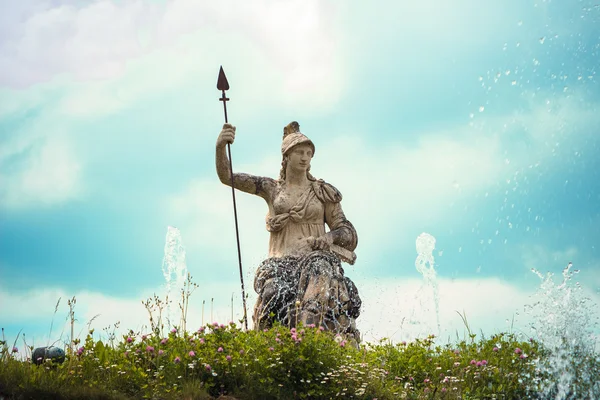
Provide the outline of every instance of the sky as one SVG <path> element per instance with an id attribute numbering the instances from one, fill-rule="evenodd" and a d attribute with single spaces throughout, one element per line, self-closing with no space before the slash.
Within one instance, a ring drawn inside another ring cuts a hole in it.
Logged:
<path id="1" fill-rule="evenodd" d="M 335 0 L 238 1 L 154 0 L 26 0 L 0 2 L 0 322 L 9 343 L 41 345 L 69 340 L 67 299 L 75 297 L 76 335 L 93 326 L 100 337 L 118 322 L 121 329 L 147 332 L 148 314 L 141 301 L 166 292 L 162 266 L 168 226 L 178 227 L 186 253 L 186 267 L 198 286 L 191 298 L 187 326 L 241 319 L 242 310 L 231 193 L 217 178 L 214 163 L 215 141 L 225 119 L 216 80 L 221 64 L 230 83 L 228 117 L 238 130 L 232 152 L 234 171 L 278 177 L 282 128 L 294 119 L 317 146 L 310 172 L 337 187 L 343 195 L 342 208 L 358 232 L 357 263 L 344 269 L 357 286 L 364 305 L 357 325 L 366 340 L 404 340 L 433 333 L 442 337 L 463 337 L 465 329 L 460 312 L 475 331 L 485 334 L 512 331 L 531 336 L 534 319 L 525 306 L 535 301 L 541 281 L 532 268 L 560 280 L 563 269 L 572 261 L 581 295 L 600 305 L 600 6 L 589 0 L 565 2 L 536 0 L 358 2 Z M 242 260 L 250 314 L 256 297 L 252 283 L 255 269 L 267 256 L 266 205 L 261 198 L 237 192 Z M 417 237 L 424 232 L 435 237 L 435 280 L 430 283 L 415 267 Z M 600 309 L 590 304 L 588 313 L 597 320 Z"/>

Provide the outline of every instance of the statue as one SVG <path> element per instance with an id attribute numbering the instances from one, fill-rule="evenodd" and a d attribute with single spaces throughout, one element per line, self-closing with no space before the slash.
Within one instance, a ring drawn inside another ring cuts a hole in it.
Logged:
<path id="1" fill-rule="evenodd" d="M 309 138 L 301 133 L 297 121 L 285 126 L 281 148 L 282 164 L 279 179 L 256 176 L 244 173 L 234 173 L 234 185 L 236 189 L 262 197 L 267 203 L 266 229 L 270 232 L 269 249 L 269 258 L 263 261 L 257 269 L 254 284 L 258 297 L 254 310 L 253 319 L 255 329 L 269 328 L 276 321 L 293 328 L 298 324 L 320 326 L 327 330 L 342 334 L 359 342 L 359 333 L 354 322 L 360 313 L 361 301 L 355 284 L 344 275 L 341 260 L 353 264 L 356 257 L 353 251 L 357 245 L 357 233 L 353 226 L 346 218 L 341 206 L 342 195 L 334 186 L 312 176 L 310 172 L 310 163 L 315 151 L 315 146 Z M 216 145 L 216 167 L 218 176 L 222 183 L 231 186 L 229 162 L 225 146 L 234 142 L 236 128 L 226 122 L 218 137 Z"/>

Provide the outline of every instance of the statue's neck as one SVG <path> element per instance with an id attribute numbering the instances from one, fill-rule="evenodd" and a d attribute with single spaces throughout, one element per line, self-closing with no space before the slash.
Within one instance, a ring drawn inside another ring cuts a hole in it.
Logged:
<path id="1" fill-rule="evenodd" d="M 288 168 L 286 172 L 286 184 L 296 186 L 304 186 L 308 185 L 309 182 L 306 171 L 297 172 L 292 170 Z"/>

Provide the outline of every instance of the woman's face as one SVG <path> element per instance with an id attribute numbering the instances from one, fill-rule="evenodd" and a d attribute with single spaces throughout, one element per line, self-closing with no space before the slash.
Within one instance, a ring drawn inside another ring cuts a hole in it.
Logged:
<path id="1" fill-rule="evenodd" d="M 293 147 L 288 154 L 288 167 L 297 172 L 305 172 L 309 169 L 311 160 L 313 155 L 312 147 L 307 144 L 300 144 Z"/>

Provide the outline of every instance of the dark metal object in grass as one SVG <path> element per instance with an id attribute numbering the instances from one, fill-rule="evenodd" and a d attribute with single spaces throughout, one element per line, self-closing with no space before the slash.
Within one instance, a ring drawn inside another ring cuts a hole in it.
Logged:
<path id="1" fill-rule="evenodd" d="M 236 203 L 235 197 L 234 180 L 230 144 L 227 144 L 229 163 L 231 178 L 231 186 L 233 202 L 234 215 L 236 236 L 240 278 L 241 282 L 242 298 L 243 303 L 244 317 L 243 317 L 245 329 L 248 330 L 247 315 L 246 300 L 243 276 L 243 271 L 242 267 L 241 254 L 238 223 Z M 226 97 L 225 91 L 229 89 L 229 85 L 222 66 L 220 68 L 217 85 L 217 89 L 222 91 L 222 96 L 219 100 L 223 102 L 224 109 L 225 123 L 228 123 L 226 103 L 230 99 Z"/>
<path id="2" fill-rule="evenodd" d="M 63 363 L 65 359 L 65 353 L 63 349 L 57 347 L 51 346 L 47 346 L 41 347 L 35 349 L 32 354 L 32 362 L 37 365 L 42 364 L 45 360 L 49 359 L 57 363 Z"/>

